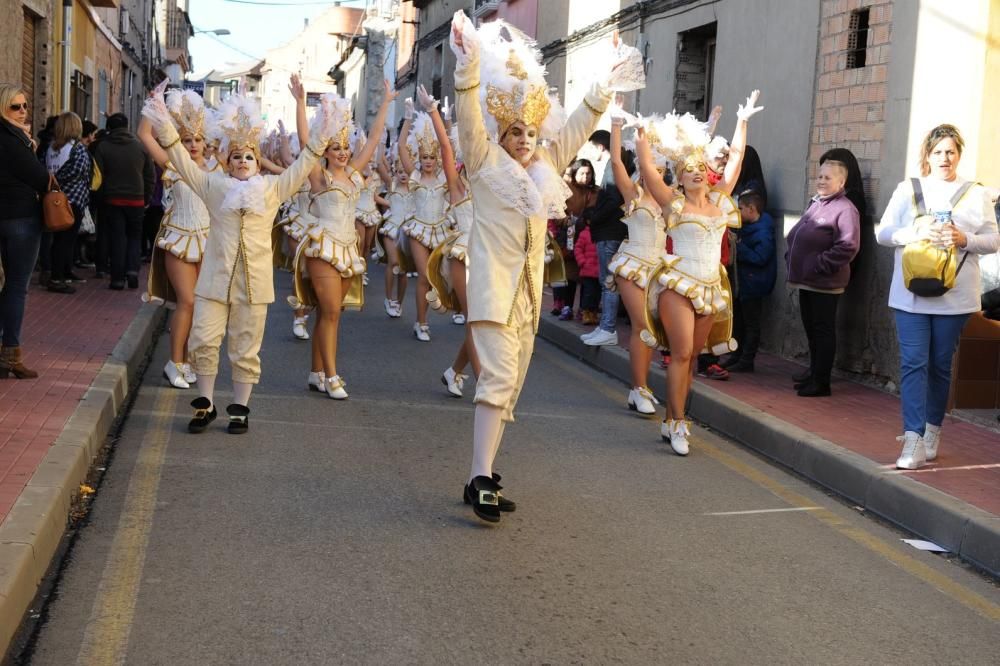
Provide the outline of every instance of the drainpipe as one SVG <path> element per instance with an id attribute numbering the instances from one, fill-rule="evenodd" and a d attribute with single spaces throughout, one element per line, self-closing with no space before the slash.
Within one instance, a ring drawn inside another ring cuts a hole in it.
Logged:
<path id="1" fill-rule="evenodd" d="M 62 102 L 61 106 L 63 111 L 69 110 L 70 104 L 71 88 L 70 67 L 71 69 L 72 24 L 73 0 L 63 0 L 63 29 L 62 52 Z"/>

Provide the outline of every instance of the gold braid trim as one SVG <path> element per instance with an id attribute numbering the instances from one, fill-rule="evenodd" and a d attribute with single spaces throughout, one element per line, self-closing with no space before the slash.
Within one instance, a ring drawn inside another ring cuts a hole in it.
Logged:
<path id="1" fill-rule="evenodd" d="M 472 91 L 476 89 L 481 85 L 478 81 L 470 86 L 464 88 L 460 88 L 456 87 L 455 90 L 456 94 L 466 93 Z"/>
<path id="2" fill-rule="evenodd" d="M 322 153 L 317 153 L 311 146 L 307 144 L 305 147 L 311 154 L 318 158 L 322 158 Z"/>
<path id="3" fill-rule="evenodd" d="M 168 150 L 179 143 L 181 139 L 179 135 L 175 140 L 168 145 L 164 146 L 163 147 L 164 150 Z"/>
<path id="4" fill-rule="evenodd" d="M 599 110 L 592 105 L 584 97 L 583 103 L 590 112 L 596 116 L 601 117 L 604 112 Z"/>

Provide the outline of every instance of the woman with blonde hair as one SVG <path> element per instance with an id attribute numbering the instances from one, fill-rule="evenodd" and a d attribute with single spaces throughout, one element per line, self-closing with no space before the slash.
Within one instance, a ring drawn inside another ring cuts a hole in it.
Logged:
<path id="1" fill-rule="evenodd" d="M 2 333 L 2 346 L 0 350 L 0 378 L 14 377 L 20 379 L 38 377 L 37 373 L 23 364 L 20 338 L 29 280 L 38 256 L 42 229 L 40 195 L 46 191 L 49 179 L 47 170 L 35 155 L 36 146 L 31 134 L 28 99 L 19 86 L 0 82 L 0 262 L 3 266 L 5 281 L 0 290 L 0 329 Z"/>
<path id="2" fill-rule="evenodd" d="M 170 326 L 170 356 L 163 372 L 169 383 L 176 388 L 186 389 L 196 382 L 196 376 L 187 358 L 187 345 L 194 312 L 195 289 L 208 236 L 210 216 L 204 203 L 185 182 L 172 165 L 166 152 L 155 139 L 150 121 L 143 117 L 137 129 L 137 136 L 162 172 L 164 213 L 155 239 L 146 292 L 142 300 L 166 304 L 174 310 Z M 192 161 L 204 172 L 214 171 L 219 166 L 209 167 L 205 155 L 205 106 L 201 96 L 192 91 L 173 90 L 167 93 L 165 100 L 173 122 Z"/>
<path id="3" fill-rule="evenodd" d="M 85 211 L 89 205 L 92 168 L 90 153 L 81 141 L 83 126 L 81 119 L 74 112 L 65 112 L 58 116 L 54 125 L 53 140 L 45 152 L 45 165 L 49 172 L 55 176 L 57 182 L 71 204 L 74 216 L 73 227 L 52 234 L 51 253 L 51 276 L 47 289 L 52 292 L 70 294 L 76 291 L 68 282 L 76 279 L 72 272 L 74 250 Z"/>
<path id="4" fill-rule="evenodd" d="M 982 185 L 962 178 L 957 172 L 965 144 L 960 132 L 953 125 L 943 124 L 932 129 L 922 141 L 919 162 L 920 177 L 905 180 L 897 186 L 875 231 L 877 243 L 894 248 L 894 265 L 888 303 L 894 314 L 900 357 L 900 391 L 903 425 L 902 450 L 895 466 L 901 469 L 917 469 L 937 457 L 951 380 L 951 362 L 962 330 L 971 313 L 981 311 L 981 297 L 979 257 L 1000 250 L 1000 234 L 994 209 L 988 193 Z M 909 245 L 918 250 L 921 245 L 925 248 L 947 250 L 957 264 L 953 287 L 941 293 L 922 290 L 904 275 L 904 254 Z"/>

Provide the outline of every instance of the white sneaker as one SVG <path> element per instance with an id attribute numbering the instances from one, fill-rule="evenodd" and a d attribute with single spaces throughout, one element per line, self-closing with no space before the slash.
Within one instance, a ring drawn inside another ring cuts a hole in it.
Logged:
<path id="1" fill-rule="evenodd" d="M 415 323 L 413 329 L 416 339 L 423 342 L 428 342 L 431 340 L 429 332 L 429 326 L 426 324 Z"/>
<path id="2" fill-rule="evenodd" d="M 896 468 L 901 469 L 914 470 L 926 465 L 926 454 L 923 441 L 921 437 L 918 433 L 911 431 L 906 431 L 903 436 L 897 437 L 896 439 L 903 442 L 903 448 L 899 457 L 896 462 Z"/>
<path id="3" fill-rule="evenodd" d="M 690 432 L 687 421 L 680 419 L 669 421 L 670 435 L 669 439 L 671 447 L 676 454 L 680 456 L 686 456 L 689 452 L 689 444 L 688 439 Z"/>
<path id="4" fill-rule="evenodd" d="M 941 426 L 934 426 L 930 424 L 925 424 L 925 433 L 922 439 L 925 451 L 925 457 L 926 461 L 933 461 L 937 456 L 940 440 Z"/>
<path id="5" fill-rule="evenodd" d="M 293 334 L 297 339 L 304 340 L 309 340 L 310 336 L 307 330 L 306 325 L 308 315 L 305 316 L 293 318 Z"/>
<path id="6" fill-rule="evenodd" d="M 467 375 L 456 373 L 452 367 L 448 367 L 444 372 L 441 378 L 442 383 L 446 386 L 448 393 L 453 396 L 459 398 L 463 397 L 464 380 L 467 378 Z"/>
<path id="7" fill-rule="evenodd" d="M 579 336 L 582 341 L 586 342 L 590 338 L 594 336 L 602 330 L 599 326 L 594 329 L 586 333 L 584 333 Z"/>
<path id="8" fill-rule="evenodd" d="M 630 410 L 636 411 L 640 414 L 647 415 L 655 414 L 654 399 L 650 390 L 646 387 L 634 387 L 629 393 L 627 401 L 627 405 Z"/>
<path id="9" fill-rule="evenodd" d="M 337 374 L 333 377 L 327 378 L 325 380 L 326 392 L 330 398 L 338 400 L 343 400 L 348 398 L 348 394 L 346 391 L 346 383 Z"/>
<path id="10" fill-rule="evenodd" d="M 310 372 L 307 383 L 309 390 L 319 392 L 326 392 L 325 383 L 325 373 L 321 371 L 319 372 Z"/>
<path id="11" fill-rule="evenodd" d="M 452 320 L 453 324 L 459 325 L 463 325 L 467 322 L 465 316 L 461 313 L 454 313 L 452 316 Z"/>
<path id="12" fill-rule="evenodd" d="M 173 387 L 181 389 L 186 389 L 190 388 L 190 384 L 185 379 L 182 373 L 182 364 L 171 362 L 173 361 L 168 361 L 164 368 L 164 375 Z"/>
<path id="13" fill-rule="evenodd" d="M 197 376 L 192 367 L 189 363 L 183 363 L 181 366 L 181 371 L 184 378 L 187 382 L 191 385 L 195 384 L 197 380 Z"/>
<path id="14" fill-rule="evenodd" d="M 618 337 L 616 332 L 605 331 L 605 330 L 598 328 L 596 332 L 583 340 L 584 344 L 591 346 L 612 346 L 618 344 Z"/>

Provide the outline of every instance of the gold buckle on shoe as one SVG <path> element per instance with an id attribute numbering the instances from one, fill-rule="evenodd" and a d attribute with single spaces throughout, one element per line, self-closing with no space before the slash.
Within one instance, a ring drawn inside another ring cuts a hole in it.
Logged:
<path id="1" fill-rule="evenodd" d="M 493 491 L 480 490 L 479 493 L 479 503 L 483 505 L 489 505 L 498 506 L 499 502 L 499 494 Z"/>
<path id="2" fill-rule="evenodd" d="M 211 410 L 205 409 L 196 409 L 194 415 L 194 419 L 202 419 L 207 418 Z"/>

